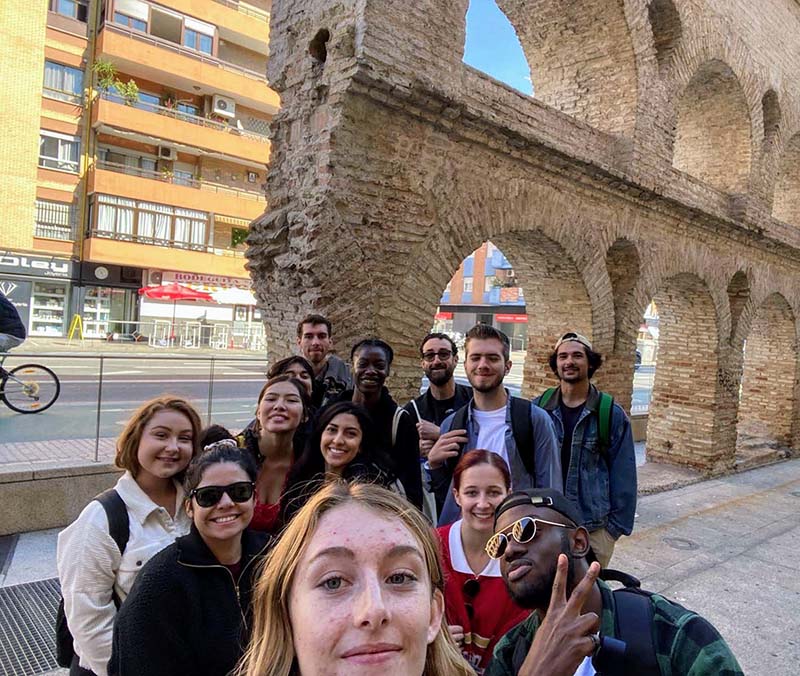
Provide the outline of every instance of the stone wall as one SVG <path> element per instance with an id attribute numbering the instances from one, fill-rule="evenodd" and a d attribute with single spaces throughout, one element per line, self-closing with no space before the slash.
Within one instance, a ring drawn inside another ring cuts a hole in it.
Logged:
<path id="1" fill-rule="evenodd" d="M 272 122 L 272 158 L 268 180 L 270 211 L 253 224 L 247 257 L 275 358 L 291 351 L 296 318 L 314 309 L 331 317 L 340 353 L 357 337 L 376 333 L 393 344 L 397 355 L 391 386 L 399 400 L 411 394 L 419 382 L 417 343 L 430 326 L 442 291 L 464 257 L 489 238 L 509 256 L 525 294 L 530 321 L 524 392 L 535 395 L 553 381 L 545 360 L 555 338 L 569 327 L 589 335 L 607 360 L 595 380 L 625 405 L 630 403 L 636 333 L 645 307 L 655 298 L 661 311 L 662 337 L 647 440 L 649 458 L 723 471 L 734 464 L 737 419 L 761 420 L 769 399 L 755 375 L 767 368 L 757 336 L 781 335 L 791 364 L 796 363 L 795 319 L 800 309 L 800 186 L 793 167 L 791 139 L 800 131 L 800 92 L 792 86 L 800 67 L 800 6 L 793 0 L 775 0 L 757 10 L 743 0 L 634 0 L 581 3 L 500 1 L 520 38 L 531 67 L 535 98 L 527 97 L 462 63 L 466 1 L 405 3 L 394 0 L 274 0 L 272 11 L 269 81 L 281 95 L 282 109 Z M 767 433 L 799 441 L 796 371 L 784 365 L 779 387 L 790 394 Z M 752 330 L 754 347 L 742 352 Z"/>

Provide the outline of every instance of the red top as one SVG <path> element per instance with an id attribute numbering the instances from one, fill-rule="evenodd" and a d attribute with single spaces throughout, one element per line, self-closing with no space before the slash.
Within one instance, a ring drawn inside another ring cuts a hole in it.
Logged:
<path id="1" fill-rule="evenodd" d="M 498 560 L 492 560 L 479 575 L 475 575 L 469 567 L 461 539 L 461 519 L 454 523 L 437 529 L 442 548 L 442 562 L 445 575 L 445 593 L 446 613 L 448 624 L 462 626 L 464 630 L 464 640 L 461 649 L 465 658 L 480 676 L 491 659 L 494 647 L 500 638 L 515 625 L 527 618 L 530 612 L 516 605 L 509 595 L 501 576 Z M 470 599 L 466 598 L 463 591 L 464 582 L 471 579 L 477 580 L 480 586 L 475 596 Z M 467 602 L 473 607 L 472 617 L 467 613 Z"/>
<path id="2" fill-rule="evenodd" d="M 249 525 L 249 528 L 256 531 L 267 532 L 274 535 L 280 527 L 280 502 L 268 504 L 260 503 L 257 498 L 252 519 Z"/>

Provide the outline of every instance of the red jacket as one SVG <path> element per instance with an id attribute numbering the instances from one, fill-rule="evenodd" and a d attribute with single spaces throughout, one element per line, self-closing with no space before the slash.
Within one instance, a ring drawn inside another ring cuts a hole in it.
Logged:
<path id="1" fill-rule="evenodd" d="M 442 561 L 445 577 L 445 593 L 446 613 L 448 624 L 462 626 L 464 630 L 463 655 L 477 673 L 481 675 L 491 659 L 494 646 L 501 637 L 514 626 L 527 618 L 531 612 L 516 605 L 509 595 L 499 569 L 499 561 L 491 560 L 485 569 L 477 577 L 469 568 L 461 539 L 461 519 L 454 523 L 437 529 L 442 549 Z M 470 600 L 473 610 L 471 619 L 467 609 L 468 598 L 463 593 L 464 583 L 470 579 L 476 579 L 480 585 L 476 595 Z"/>

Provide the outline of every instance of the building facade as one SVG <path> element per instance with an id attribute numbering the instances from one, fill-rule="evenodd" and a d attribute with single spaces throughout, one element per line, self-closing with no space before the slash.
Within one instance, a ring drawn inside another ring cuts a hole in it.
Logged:
<path id="1" fill-rule="evenodd" d="M 1 112 L 6 128 L 0 171 L 6 199 L 0 218 L 0 288 L 18 306 L 31 336 L 64 336 L 78 314 L 86 337 L 131 334 L 144 320 L 174 316 L 178 319 L 233 323 L 258 319 L 245 294 L 241 303 L 187 304 L 147 300 L 138 295 L 140 287 L 174 281 L 205 290 L 250 289 L 243 253 L 248 223 L 265 209 L 264 187 L 269 150 L 268 125 L 280 102 L 266 81 L 270 0 L 48 0 L 42 3 L 4 3 L 0 23 L 9 38 L 2 47 L 15 69 L 5 77 L 14 104 Z"/>

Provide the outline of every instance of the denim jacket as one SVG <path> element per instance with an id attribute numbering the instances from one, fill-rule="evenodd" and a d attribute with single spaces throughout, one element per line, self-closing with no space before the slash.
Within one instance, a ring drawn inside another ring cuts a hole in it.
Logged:
<path id="1" fill-rule="evenodd" d="M 637 495 L 637 479 L 635 453 L 630 422 L 622 407 L 615 403 L 613 407 L 607 462 L 600 450 L 598 409 L 600 400 L 600 392 L 591 384 L 589 394 L 573 432 L 570 463 L 564 493 L 579 509 L 583 517 L 585 527 L 590 531 L 605 528 L 615 539 L 622 535 L 630 535 L 633 527 Z M 551 415 L 560 449 L 564 434 L 564 430 L 560 407 L 562 392 L 558 389 L 543 408 Z M 538 404 L 539 398 L 533 401 Z"/>
<path id="2" fill-rule="evenodd" d="M 559 448 L 557 444 L 552 422 L 542 409 L 531 404 L 530 415 L 533 431 L 534 449 L 523 449 L 534 454 L 534 464 L 536 476 L 529 475 L 517 448 L 511 425 L 511 396 L 507 390 L 505 444 L 514 490 L 523 490 L 529 488 L 551 488 L 562 492 L 562 477 Z M 428 475 L 431 490 L 435 492 L 445 482 L 449 483 L 447 495 L 439 520 L 439 526 L 451 524 L 460 517 L 460 511 L 452 495 L 452 474 L 455 462 L 432 470 L 426 462 L 425 467 Z M 468 440 L 465 450 L 477 448 L 479 426 L 473 415 L 474 399 L 468 403 L 467 430 Z M 451 429 L 455 412 L 444 420 L 440 428 L 442 434 Z"/>

